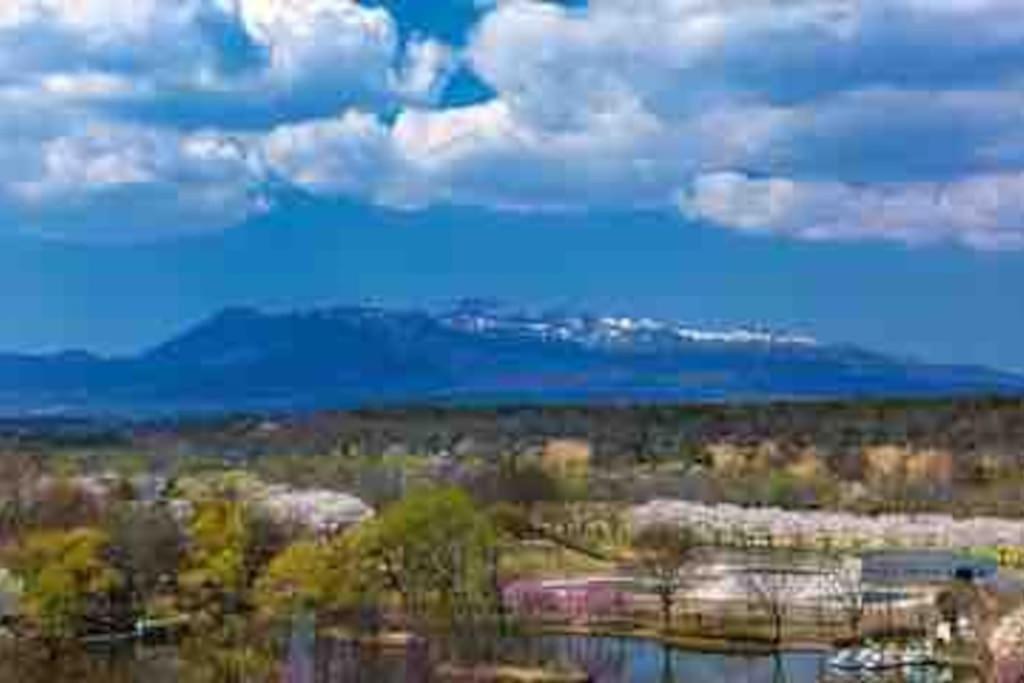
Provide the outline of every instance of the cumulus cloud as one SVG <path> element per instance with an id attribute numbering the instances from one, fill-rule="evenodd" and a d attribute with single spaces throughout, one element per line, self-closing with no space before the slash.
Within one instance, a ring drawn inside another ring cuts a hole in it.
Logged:
<path id="1" fill-rule="evenodd" d="M 656 119 L 622 101 L 619 109 L 593 116 L 576 128 L 553 131 L 532 126 L 522 120 L 508 103 L 500 99 L 477 105 L 442 111 L 408 110 L 397 120 L 392 133 L 396 154 L 401 164 L 393 192 L 410 194 L 414 202 L 442 201 L 517 210 L 568 210 L 591 207 L 629 207 L 664 206 L 667 166 L 679 166 L 679 160 L 668 161 L 658 143 L 664 143 L 667 136 Z"/>
<path id="2" fill-rule="evenodd" d="M 124 89 L 104 86 L 129 81 L 145 94 L 167 97 L 177 93 L 193 97 L 204 94 L 272 99 L 277 107 L 287 107 L 292 98 L 320 99 L 326 107 L 402 96 L 392 88 L 403 50 L 395 21 L 385 8 L 365 6 L 353 0 L 123 0 L 9 0 L 0 14 L 0 83 L 24 83 L 28 78 L 56 83 L 61 93 L 109 95 Z M 421 85 L 431 78 L 429 60 L 440 69 L 439 48 L 418 46 L 413 58 Z"/>
<path id="3" fill-rule="evenodd" d="M 428 104 L 437 100 L 449 78 L 457 68 L 457 60 L 454 51 L 448 46 L 435 39 L 412 40 L 406 50 L 406 54 L 401 68 L 392 74 L 392 89 L 410 102 L 424 104 Z"/>
<path id="4" fill-rule="evenodd" d="M 263 208 L 281 183 L 316 196 L 344 196 L 413 211 L 445 202 L 514 211 L 658 210 L 727 227 L 804 238 L 883 239 L 922 243 L 944 240 L 979 248 L 1023 248 L 1024 222 L 1014 198 L 1024 169 L 1024 16 L 1016 0 L 591 0 L 584 6 L 525 0 L 480 3 L 482 16 L 459 51 L 427 35 L 402 35 L 402 22 L 384 8 L 349 0 L 12 0 L 0 5 L 0 105 L 0 160 L 0 216 L 55 234 L 100 234 L 104 213 L 158 225 L 149 234 L 228 226 Z M 458 107 L 442 101 L 446 85 L 458 70 L 469 70 L 489 87 L 489 99 Z"/>
<path id="5" fill-rule="evenodd" d="M 280 179 L 312 193 L 329 194 L 362 195 L 372 194 L 388 170 L 391 151 L 391 143 L 388 129 L 373 115 L 356 111 L 350 111 L 336 118 L 282 126 L 271 132 L 262 142 L 261 151 L 268 168 Z"/>
<path id="6" fill-rule="evenodd" d="M 481 23 L 470 50 L 474 65 L 487 81 L 525 107 L 556 120 L 572 116 L 572 95 L 594 104 L 626 87 L 652 110 L 668 114 L 684 114 L 695 105 L 755 98 L 761 101 L 788 103 L 836 92 L 891 85 L 903 88 L 945 88 L 965 83 L 993 82 L 1020 72 L 1024 49 L 1024 18 L 1014 0 L 927 2 L 920 0 L 742 0 L 593 0 L 585 11 L 549 3 L 513 2 L 501 5 Z"/>
<path id="7" fill-rule="evenodd" d="M 1018 3 L 1006 0 L 933 3 L 920 0 L 798 0 L 782 3 L 765 0 L 593 0 L 585 10 L 529 1 L 500 4 L 478 27 L 468 53 L 474 68 L 497 92 L 510 124 L 507 140 L 543 141 L 537 146 L 519 144 L 510 161 L 508 149 L 464 126 L 460 139 L 479 141 L 454 160 L 445 155 L 447 172 L 473 158 L 471 178 L 488 177 L 484 165 L 527 163 L 520 171 L 543 185 L 519 203 L 547 205 L 549 193 L 594 206 L 623 192 L 643 207 L 679 194 L 706 198 L 709 178 L 742 178 L 749 174 L 789 178 L 803 198 L 799 215 L 821 213 L 827 196 L 842 201 L 826 220 L 752 220 L 748 214 L 777 196 L 753 180 L 744 185 L 746 198 L 757 201 L 714 214 L 715 222 L 820 238 L 856 236 L 917 241 L 949 239 L 973 246 L 1017 247 L 1023 226 L 1005 184 L 1023 167 L 1024 19 Z M 566 175 L 587 180 L 591 198 L 568 191 L 564 178 L 550 178 L 551 161 L 536 148 L 557 153 Z M 977 202 L 993 193 L 1006 198 L 980 216 Z M 492 129 L 493 123 L 480 118 L 479 133 Z M 615 131 L 616 144 L 608 145 L 609 128 Z M 949 207 L 963 201 L 963 213 Z"/>
<path id="8" fill-rule="evenodd" d="M 402 41 L 393 17 L 385 9 L 347 0 L 10 0 L 0 4 L 0 158 L 10 162 L 0 173 L 0 219 L 22 231 L 84 239 L 139 239 L 226 227 L 245 219 L 266 204 L 266 174 L 261 154 L 272 149 L 290 127 L 302 131 L 300 119 L 354 106 L 391 110 L 409 101 L 428 106 L 439 93 L 455 59 L 446 46 L 426 39 Z M 270 136 L 270 128 L 283 122 L 282 132 Z"/>
<path id="9" fill-rule="evenodd" d="M 152 240 L 190 232 L 229 227 L 267 208 L 268 199 L 262 190 L 260 164 L 243 142 L 217 133 L 185 134 L 119 125 L 93 123 L 23 149 L 18 177 L 5 177 L 0 214 L 27 232 L 47 236 L 99 242 Z"/>
<path id="10" fill-rule="evenodd" d="M 521 0 L 497 4 L 475 30 L 465 58 L 497 94 L 493 100 L 472 106 L 439 110 L 409 109 L 400 114 L 385 140 L 377 131 L 375 186 L 363 189 L 376 201 L 415 207 L 444 202 L 528 211 L 575 210 L 624 206 L 636 209 L 683 208 L 686 216 L 740 229 L 811 238 L 872 238 L 919 242 L 950 240 L 973 247 L 1012 248 L 1020 246 L 1024 227 L 1012 197 L 1023 161 L 1024 15 L 1008 0 L 935 3 L 912 0 L 796 0 L 784 4 L 767 0 L 592 0 L 585 9 Z M 332 185 L 322 175 L 333 167 L 341 188 L 354 188 L 346 178 L 366 156 L 342 142 L 333 161 L 304 156 L 320 191 Z M 293 154 L 289 171 L 294 178 L 298 161 Z M 350 131 L 337 129 L 338 141 L 347 139 Z"/>
<path id="11" fill-rule="evenodd" d="M 367 7 L 350 0 L 238 0 L 237 12 L 245 33 L 266 55 L 266 75 L 272 85 L 285 88 L 316 87 L 325 89 L 361 87 L 383 91 L 398 45 L 397 29 L 390 14 L 384 9 Z"/>
<path id="12" fill-rule="evenodd" d="M 947 240 L 982 249 L 1024 248 L 1024 173 L 975 177 L 947 183 L 923 183 L 855 185 L 832 182 L 801 182 L 778 178 L 753 178 L 734 173 L 719 173 L 699 176 L 690 190 L 680 197 L 680 209 L 691 217 L 754 233 L 781 233 L 812 240 L 829 239 L 857 240 L 871 238 L 923 243 Z"/>
<path id="13" fill-rule="evenodd" d="M 6 82 L 53 73 L 117 76 L 166 79 L 180 81 L 198 79 L 218 62 L 218 46 L 207 29 L 222 12 L 217 3 L 198 0 L 140 0 L 129 2 L 114 0 L 91 0 L 84 2 L 69 0 L 9 0 L 0 11 L 0 78 Z"/>

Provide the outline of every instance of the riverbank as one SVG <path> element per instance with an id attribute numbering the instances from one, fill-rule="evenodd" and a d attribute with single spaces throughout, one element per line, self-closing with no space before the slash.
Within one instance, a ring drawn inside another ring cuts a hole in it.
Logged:
<path id="1" fill-rule="evenodd" d="M 589 683 L 590 679 L 589 675 L 583 671 L 513 666 L 474 666 L 468 667 L 446 664 L 438 667 L 435 673 L 439 680 L 445 683 Z"/>
<path id="2" fill-rule="evenodd" d="M 540 635 L 556 635 L 617 638 L 646 641 L 672 648 L 694 652 L 735 656 L 764 656 L 780 653 L 830 653 L 836 649 L 836 644 L 831 642 L 787 639 L 775 644 L 764 641 L 741 640 L 701 636 L 666 633 L 659 629 L 642 626 L 614 625 L 546 625 L 530 629 L 530 633 Z"/>

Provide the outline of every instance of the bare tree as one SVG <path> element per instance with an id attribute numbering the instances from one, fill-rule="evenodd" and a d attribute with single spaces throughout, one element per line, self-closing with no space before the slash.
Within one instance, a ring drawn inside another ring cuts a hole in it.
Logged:
<path id="1" fill-rule="evenodd" d="M 659 599 L 663 628 L 667 630 L 671 625 L 673 608 L 677 594 L 682 585 L 682 570 L 689 560 L 691 554 L 697 543 L 696 537 L 690 530 L 673 525 L 655 525 L 644 529 L 634 538 L 634 546 L 638 567 L 649 580 Z"/>
<path id="2" fill-rule="evenodd" d="M 15 452 L 0 452 L 0 536 L 6 539 L 22 532 L 27 523 L 32 499 L 36 493 L 38 483 L 43 473 L 42 459 L 32 454 L 26 454 Z"/>
<path id="3" fill-rule="evenodd" d="M 744 569 L 741 578 L 743 587 L 749 598 L 768 619 L 770 627 L 770 642 L 776 650 L 782 642 L 787 609 L 787 605 L 791 602 L 799 584 L 807 579 L 807 574 L 791 567 L 773 566 L 756 566 Z"/>
<path id="4" fill-rule="evenodd" d="M 861 638 L 862 624 L 866 609 L 866 605 L 859 567 L 852 559 L 837 559 L 835 565 L 824 567 L 823 575 L 825 578 L 827 595 L 842 613 L 851 634 L 851 638 L 858 642 Z"/>

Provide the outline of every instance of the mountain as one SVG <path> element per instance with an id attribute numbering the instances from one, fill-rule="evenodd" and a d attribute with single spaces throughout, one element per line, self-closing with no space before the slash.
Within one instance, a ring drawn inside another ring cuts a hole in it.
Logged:
<path id="1" fill-rule="evenodd" d="M 730 401 L 792 398 L 915 397 L 976 394 L 1024 394 L 1024 377 L 982 368 L 923 364 L 847 346 L 825 344 L 806 336 L 757 330 L 707 331 L 667 321 L 568 314 L 512 314 L 483 303 L 466 302 L 447 312 L 397 311 L 365 307 L 327 309 L 299 313 L 269 314 L 247 309 L 229 309 L 161 345 L 133 356 L 106 358 L 76 351 L 51 356 L 0 355 L 0 414 L 117 415 L 141 416 L 182 412 L 286 411 L 406 403 L 508 403 Z"/>

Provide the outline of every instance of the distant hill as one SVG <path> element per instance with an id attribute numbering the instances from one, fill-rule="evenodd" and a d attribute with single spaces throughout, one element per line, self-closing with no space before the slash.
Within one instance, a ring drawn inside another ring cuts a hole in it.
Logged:
<path id="1" fill-rule="evenodd" d="M 1024 377 L 984 368 L 924 364 L 852 347 L 823 344 L 809 337 L 756 330 L 708 331 L 666 321 L 566 314 L 531 315 L 498 311 L 482 305 L 466 304 L 447 312 L 399 311 L 360 307 L 272 315 L 248 309 L 229 309 L 161 345 L 131 357 L 104 358 L 80 352 L 43 356 L 0 355 L 0 415 L 99 415 L 147 416 L 176 413 L 217 413 L 247 411 L 290 411 L 414 404 L 476 405 L 499 404 L 726 402 L 783 399 L 956 396 L 989 394 L 1024 395 Z"/>

